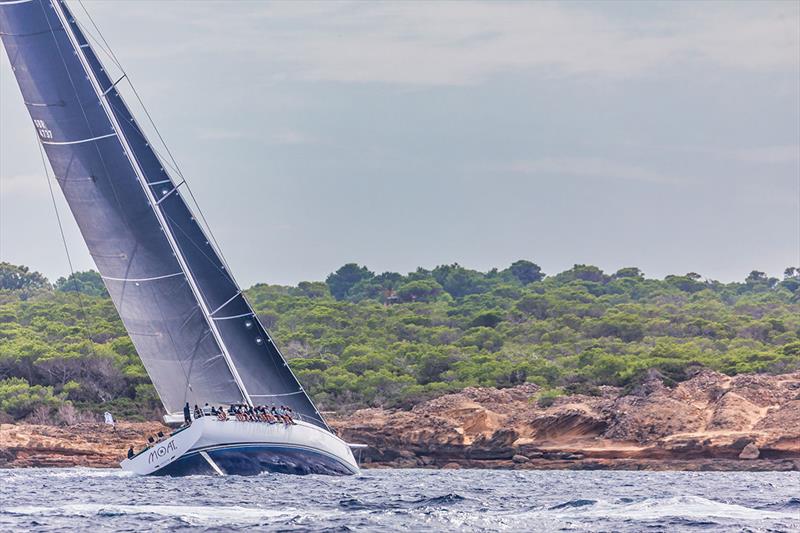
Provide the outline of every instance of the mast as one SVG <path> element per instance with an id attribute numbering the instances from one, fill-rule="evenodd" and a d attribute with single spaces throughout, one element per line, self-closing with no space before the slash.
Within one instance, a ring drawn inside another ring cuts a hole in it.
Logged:
<path id="1" fill-rule="evenodd" d="M 0 0 L 0 37 L 45 152 L 82 235 L 132 341 L 168 413 L 179 411 L 188 398 L 195 402 L 250 403 L 279 402 L 292 408 L 303 419 L 324 429 L 330 429 L 254 311 L 206 230 L 201 226 L 179 190 L 185 181 L 172 178 L 116 87 L 127 76 L 112 80 L 64 0 Z"/>
<path id="2" fill-rule="evenodd" d="M 247 405 L 253 405 L 251 398 L 237 369 L 233 362 L 227 346 L 215 322 L 182 251 L 176 242 L 176 238 L 159 207 L 160 201 L 155 198 L 151 189 L 146 185 L 147 181 L 144 174 L 124 132 L 115 115 L 108 100 L 108 92 L 103 90 L 90 66 L 83 48 L 91 48 L 90 43 L 80 44 L 74 32 L 66 11 L 65 0 L 50 0 L 51 5 L 55 11 L 66 33 L 73 48 L 83 67 L 90 82 L 124 149 L 125 153 L 135 172 L 137 178 L 181 268 L 210 330 L 221 350 L 227 365 Z M 178 189 L 184 182 L 182 181 L 176 185 L 171 183 L 173 189 L 167 192 L 164 197 L 178 193 Z"/>

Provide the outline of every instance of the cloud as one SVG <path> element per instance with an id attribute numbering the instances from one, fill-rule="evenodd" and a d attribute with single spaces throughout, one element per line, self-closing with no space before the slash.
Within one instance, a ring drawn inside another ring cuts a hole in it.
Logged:
<path id="1" fill-rule="evenodd" d="M 731 152 L 731 155 L 738 160 L 749 162 L 773 164 L 788 163 L 796 163 L 800 162 L 800 145 L 780 145 L 776 146 L 771 146 L 745 149 Z"/>
<path id="2" fill-rule="evenodd" d="M 539 72 L 551 76 L 586 75 L 620 77 L 648 75 L 686 64 L 748 70 L 797 69 L 800 62 L 800 4 L 793 2 L 771 3 L 650 3 L 636 6 L 628 3 L 450 2 L 417 3 L 398 2 L 224 3 L 205 2 L 193 4 L 190 14 L 183 3 L 159 4 L 158 18 L 150 18 L 153 25 L 180 22 L 190 29 L 172 37 L 161 34 L 160 38 L 137 43 L 133 54 L 212 54 L 231 51 L 247 65 L 258 64 L 289 80 L 446 85 L 474 84 L 500 73 L 524 71 Z M 123 5 L 130 17 L 154 17 L 138 3 Z M 111 16 L 120 16 L 121 5 L 115 2 Z M 104 3 L 97 3 L 92 9 L 111 9 Z"/>
<path id="3" fill-rule="evenodd" d="M 287 145 L 295 145 L 310 144 L 314 142 L 314 139 L 307 135 L 297 131 L 281 131 L 283 132 L 278 132 L 270 136 L 268 141 L 270 144 Z"/>
<path id="4" fill-rule="evenodd" d="M 508 168 L 511 172 L 546 177 L 553 175 L 559 175 L 579 177 L 624 180 L 663 184 L 676 184 L 688 182 L 690 179 L 626 163 L 593 157 L 572 157 L 560 158 L 546 157 L 537 159 L 513 162 Z"/>

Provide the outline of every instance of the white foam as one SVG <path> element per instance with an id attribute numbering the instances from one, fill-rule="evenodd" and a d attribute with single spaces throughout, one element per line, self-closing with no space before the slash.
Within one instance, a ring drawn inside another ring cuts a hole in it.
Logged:
<path id="1" fill-rule="evenodd" d="M 623 504 L 614 504 L 606 502 L 599 502 L 593 506 L 585 508 L 577 508 L 566 514 L 577 517 L 585 517 L 590 516 L 614 518 L 625 518 L 637 520 L 655 520 L 665 518 L 680 518 L 697 519 L 716 518 L 746 521 L 752 521 L 776 519 L 798 519 L 797 513 L 755 509 L 740 505 L 721 502 L 695 496 L 675 496 L 662 499 L 649 498 L 639 502 Z"/>
<path id="2" fill-rule="evenodd" d="M 1 471 L 0 477 L 4 482 L 8 480 L 24 480 L 28 482 L 33 478 L 41 477 L 63 479 L 76 477 L 85 478 L 131 477 L 136 474 L 116 468 L 100 468 L 78 467 L 72 467 L 63 469 L 45 468 L 29 468 L 5 471 Z"/>
<path id="3" fill-rule="evenodd" d="M 265 519 L 296 516 L 300 514 L 295 510 L 278 511 L 274 510 L 233 506 L 192 506 L 170 505 L 138 505 L 88 504 L 70 504 L 49 507 L 41 506 L 22 506 L 5 508 L 5 512 L 10 514 L 48 516 L 73 516 L 86 517 L 107 514 L 133 515 L 138 514 L 155 514 L 161 516 L 179 518 L 194 525 L 206 525 L 235 523 L 239 524 L 256 523 Z"/>

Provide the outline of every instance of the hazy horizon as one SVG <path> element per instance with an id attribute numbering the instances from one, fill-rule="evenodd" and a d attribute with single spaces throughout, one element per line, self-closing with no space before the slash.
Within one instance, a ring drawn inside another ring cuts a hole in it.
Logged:
<path id="1" fill-rule="evenodd" d="M 186 176 L 237 279 L 244 287 L 260 282 L 288 285 L 304 280 L 320 280 L 346 262 L 357 262 L 376 272 L 403 272 L 453 263 L 483 271 L 527 258 L 552 275 L 582 262 L 610 272 L 632 265 L 654 278 L 694 271 L 709 279 L 740 282 L 754 268 L 780 278 L 785 266 L 800 266 L 800 4 L 787 2 L 687 3 L 578 2 L 562 3 L 254 3 L 83 1 L 86 6 L 139 91 Z M 0 58 L 0 260 L 28 266 L 54 279 L 69 273 L 31 124 L 4 51 Z M 55 191 L 76 270 L 95 268 L 59 190 Z M 79 4 L 70 2 L 77 18 L 89 25 Z"/>

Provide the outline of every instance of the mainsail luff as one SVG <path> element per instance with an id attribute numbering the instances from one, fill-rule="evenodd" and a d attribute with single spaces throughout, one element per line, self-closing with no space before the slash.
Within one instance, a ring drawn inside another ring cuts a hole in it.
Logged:
<path id="1" fill-rule="evenodd" d="M 222 351 L 225 361 L 246 403 L 253 404 L 214 322 L 203 296 L 198 287 L 192 272 L 175 240 L 171 230 L 158 206 L 166 198 L 156 199 L 136 155 L 128 141 L 110 101 L 109 93 L 115 90 L 115 85 L 105 73 L 98 58 L 63 0 L 54 1 L 50 3 L 55 9 L 77 55 L 80 59 L 99 100 L 114 128 L 142 188 L 164 233 L 196 300 L 217 343 Z M 176 185 L 167 174 L 159 184 L 168 183 L 173 187 L 164 195 L 177 194 L 177 189 L 181 184 Z M 120 98 L 123 109 L 130 114 L 130 122 L 136 122 Z M 141 128 L 136 127 L 145 139 Z M 103 80 L 107 86 L 100 85 Z M 155 152 L 150 151 L 155 157 Z"/>
<path id="2" fill-rule="evenodd" d="M 307 420 L 327 429 L 326 424 L 300 385 L 178 191 L 183 182 L 175 184 L 145 137 L 63 0 L 0 0 L 0 32 L 25 100 L 30 103 L 29 110 L 59 182 L 113 300 L 168 412 L 176 412 L 186 399 L 195 403 L 239 402 L 251 395 L 255 403 L 276 402 L 289 405 Z M 52 58 L 55 52 L 62 56 L 63 67 Z M 39 38 L 47 32 L 53 43 Z M 75 94 L 70 93 L 67 78 Z"/>
<path id="3" fill-rule="evenodd" d="M 186 280 L 125 153 L 119 133 L 114 129 L 79 59 L 78 49 L 72 43 L 67 29 L 58 16 L 57 4 L 41 0 L 0 2 L 0 35 L 39 137 L 70 208 L 127 330 L 167 410 L 178 411 L 185 401 L 202 404 L 206 401 L 241 401 L 242 396 L 228 368 L 220 357 L 220 347 L 210 335 Z"/>

